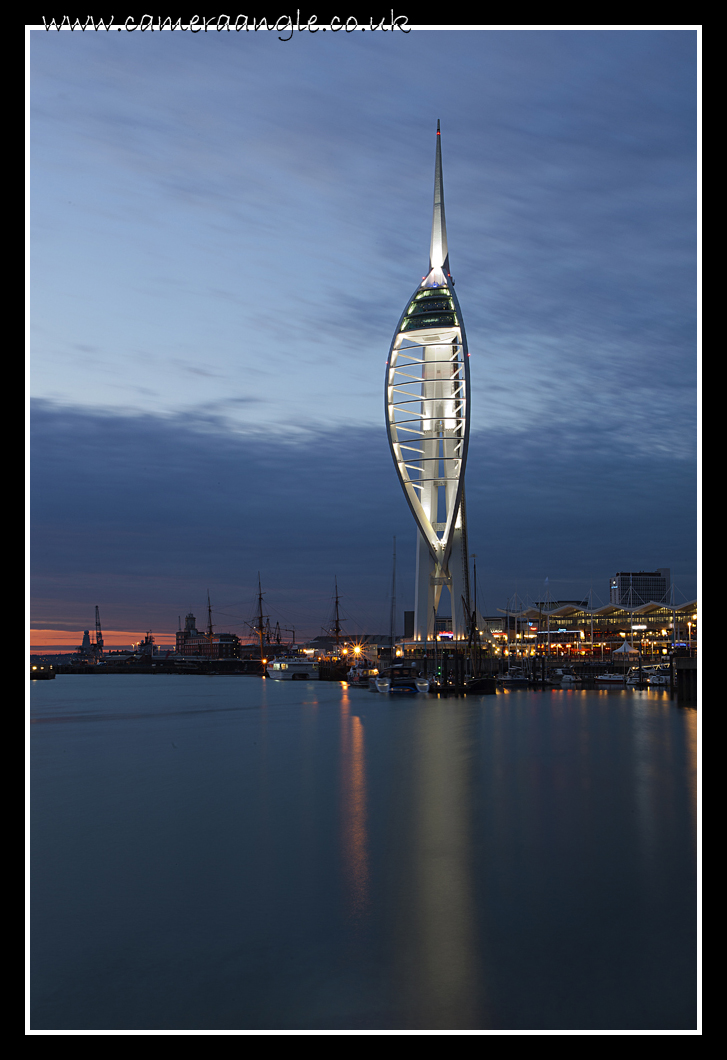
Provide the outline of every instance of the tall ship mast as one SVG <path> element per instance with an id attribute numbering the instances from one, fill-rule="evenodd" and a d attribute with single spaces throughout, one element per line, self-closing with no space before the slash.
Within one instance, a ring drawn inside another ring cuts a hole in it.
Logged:
<path id="1" fill-rule="evenodd" d="M 428 272 L 413 291 L 396 326 L 387 361 L 385 391 L 385 413 L 389 443 L 398 478 L 417 527 L 414 640 L 427 642 L 436 638 L 436 615 L 443 587 L 450 589 L 454 640 L 467 640 L 470 622 L 469 583 L 464 482 L 470 427 L 470 387 L 469 356 L 462 314 L 450 270 L 444 203 L 440 125 L 437 121 L 433 214 Z"/>
<path id="2" fill-rule="evenodd" d="M 340 656 L 340 643 L 341 627 L 339 609 L 339 596 L 337 586 L 337 576 L 335 579 L 335 613 L 334 630 L 336 641 L 336 657 Z"/>
<path id="3" fill-rule="evenodd" d="M 265 625 L 262 603 L 263 597 L 261 589 L 260 573 L 258 576 L 259 585 L 258 600 L 258 612 L 256 618 L 255 630 L 259 638 L 261 667 L 264 667 L 265 661 L 264 643 Z"/>

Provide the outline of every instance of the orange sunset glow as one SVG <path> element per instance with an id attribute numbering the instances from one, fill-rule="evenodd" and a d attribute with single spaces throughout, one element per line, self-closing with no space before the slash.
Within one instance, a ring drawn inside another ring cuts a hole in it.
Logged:
<path id="1" fill-rule="evenodd" d="M 49 629 L 30 629 L 30 648 L 32 652 L 52 652 L 59 653 L 76 651 L 82 642 L 84 630 L 73 631 Z M 148 631 L 108 630 L 103 629 L 104 650 L 128 649 L 143 639 Z M 176 643 L 175 632 L 152 632 L 155 643 L 160 646 L 174 647 Z M 89 632 L 93 643 L 95 639 L 95 631 L 90 627 Z"/>

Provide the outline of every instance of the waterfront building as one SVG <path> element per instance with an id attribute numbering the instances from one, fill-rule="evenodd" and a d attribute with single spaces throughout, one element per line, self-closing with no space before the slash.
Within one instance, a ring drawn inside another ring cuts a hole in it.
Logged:
<path id="1" fill-rule="evenodd" d="M 667 653 L 676 648 L 695 648 L 697 643 L 697 600 L 691 600 L 676 606 L 656 601 L 629 607 L 610 603 L 601 607 L 589 608 L 586 603 L 554 601 L 547 607 L 542 603 L 531 604 L 516 612 L 503 613 L 501 632 L 498 636 L 502 645 L 529 654 L 546 652 L 556 653 L 562 648 L 582 655 L 611 653 L 626 638 L 646 654 Z"/>
<path id="2" fill-rule="evenodd" d="M 548 601 L 512 605 L 496 614 L 483 616 L 478 610 L 476 616 L 477 639 L 484 655 L 534 656 L 539 655 L 575 655 L 596 661 L 610 659 L 612 652 L 628 640 L 646 657 L 695 652 L 698 642 L 697 600 L 687 601 L 674 606 L 652 601 L 632 608 L 609 604 L 598 607 L 589 607 L 588 601 Z M 413 637 L 411 624 L 405 611 L 405 634 L 396 642 L 397 654 L 420 656 L 425 645 Z M 437 615 L 435 639 L 438 647 L 451 647 L 453 639 L 450 616 Z M 380 651 L 389 652 L 389 637 L 381 637 Z"/>
<path id="3" fill-rule="evenodd" d="M 391 645 L 391 634 L 347 634 L 341 633 L 337 642 L 336 637 L 329 634 L 317 636 L 305 643 L 305 648 L 311 650 L 320 655 L 329 655 L 354 645 L 360 647 L 366 654 L 370 654 L 375 657 L 380 651 L 389 649 Z"/>
<path id="4" fill-rule="evenodd" d="M 191 613 L 187 613 L 185 620 L 185 629 L 176 631 L 176 653 L 185 656 L 200 656 L 212 659 L 235 658 L 241 658 L 241 640 L 236 634 L 228 633 L 201 632 L 196 629 L 196 617 Z"/>
<path id="5" fill-rule="evenodd" d="M 385 411 L 388 439 L 398 477 L 417 528 L 415 597 L 413 639 L 419 642 L 435 639 L 436 616 L 444 587 L 450 592 L 453 636 L 458 640 L 467 638 L 470 614 L 466 514 L 464 486 L 470 423 L 470 396 L 469 357 L 462 316 L 450 270 L 443 192 L 441 137 L 437 122 L 433 216 L 428 270 L 408 300 L 394 332 L 387 360 L 385 391 Z"/>
<path id="6" fill-rule="evenodd" d="M 660 568 L 655 571 L 619 572 L 610 579 L 610 603 L 619 605 L 634 606 L 647 603 L 651 601 L 668 602 L 671 585 L 670 568 Z"/>

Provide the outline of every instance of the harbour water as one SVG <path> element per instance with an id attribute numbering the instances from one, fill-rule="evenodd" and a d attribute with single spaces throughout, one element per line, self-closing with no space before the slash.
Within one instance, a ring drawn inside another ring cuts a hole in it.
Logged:
<path id="1" fill-rule="evenodd" d="M 262 681 L 252 676 L 63 676 L 31 687 L 31 1029 L 356 1030 L 688 1030 L 696 1027 L 696 714 L 657 690 L 516 690 L 486 697 L 394 699 L 335 684 Z"/>

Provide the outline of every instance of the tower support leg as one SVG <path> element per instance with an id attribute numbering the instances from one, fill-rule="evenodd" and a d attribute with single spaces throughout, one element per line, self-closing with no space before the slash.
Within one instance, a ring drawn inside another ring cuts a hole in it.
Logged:
<path id="1" fill-rule="evenodd" d="M 452 628 L 455 640 L 467 640 L 469 631 L 469 623 L 463 599 L 469 603 L 468 564 L 466 537 L 461 528 L 455 528 L 449 563 L 450 579 L 449 583 L 452 600 Z"/>
<path id="2" fill-rule="evenodd" d="M 436 566 L 426 542 L 417 529 L 416 575 L 415 590 L 414 639 L 424 642 L 434 640 L 434 615 L 441 596 L 442 583 L 435 583 L 436 571 Z"/>

